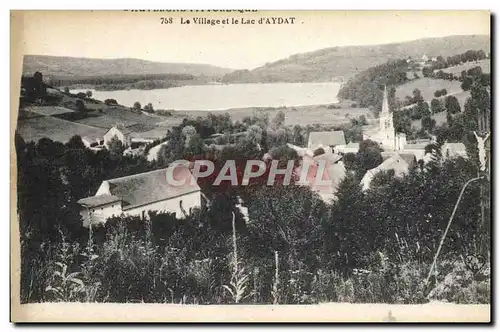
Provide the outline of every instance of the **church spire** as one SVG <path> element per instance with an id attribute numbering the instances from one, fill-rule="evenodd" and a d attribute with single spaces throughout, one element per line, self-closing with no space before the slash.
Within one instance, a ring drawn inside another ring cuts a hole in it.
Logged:
<path id="1" fill-rule="evenodd" d="M 389 108 L 388 99 L 387 86 L 384 86 L 384 93 L 383 97 L 382 108 L 381 112 L 384 114 L 388 114 L 390 112 Z"/>

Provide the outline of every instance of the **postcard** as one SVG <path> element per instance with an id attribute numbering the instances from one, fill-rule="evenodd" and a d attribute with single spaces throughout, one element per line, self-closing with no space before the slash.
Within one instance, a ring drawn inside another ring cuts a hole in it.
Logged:
<path id="1" fill-rule="evenodd" d="M 11 11 L 11 322 L 468 322 L 487 323 L 491 321 L 491 66 L 491 19 L 489 11 L 269 11 L 244 9 L 224 10 Z"/>

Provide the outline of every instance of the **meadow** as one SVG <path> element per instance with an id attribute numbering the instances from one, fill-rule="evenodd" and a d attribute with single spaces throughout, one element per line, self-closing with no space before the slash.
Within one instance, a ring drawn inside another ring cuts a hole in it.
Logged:
<path id="1" fill-rule="evenodd" d="M 426 101 L 430 101 L 434 98 L 434 94 L 437 90 L 446 89 L 449 94 L 453 94 L 458 93 L 463 91 L 461 88 L 461 82 L 455 80 L 451 81 L 424 77 L 419 79 L 410 81 L 401 85 L 396 88 L 396 97 L 402 101 L 406 99 L 406 96 L 413 96 L 413 90 L 418 89 L 421 91 L 423 99 Z"/>
<path id="2" fill-rule="evenodd" d="M 485 59 L 485 60 L 474 61 L 470 61 L 457 66 L 441 69 L 446 73 L 451 73 L 458 76 L 460 75 L 462 71 L 466 71 L 470 69 L 478 66 L 481 67 L 483 73 L 491 73 L 491 64 L 489 59 Z"/>
<path id="3" fill-rule="evenodd" d="M 241 121 L 246 117 L 250 117 L 259 113 L 268 113 L 270 118 L 274 118 L 279 111 L 285 112 L 285 126 L 304 125 L 304 126 L 317 124 L 332 125 L 340 125 L 350 123 L 351 119 L 355 119 L 364 114 L 368 121 L 375 119 L 373 113 L 367 108 L 355 108 L 343 106 L 337 109 L 333 105 L 316 105 L 292 107 L 264 108 L 252 107 L 248 108 L 234 109 L 223 111 L 178 111 L 172 112 L 176 115 L 180 115 L 190 117 L 203 117 L 210 113 L 214 114 L 229 113 L 234 122 Z"/>
<path id="4" fill-rule="evenodd" d="M 73 135 L 96 137 L 101 137 L 106 133 L 107 129 L 93 127 L 65 120 L 50 116 L 33 116 L 28 118 L 18 120 L 17 130 L 22 137 L 27 141 L 37 141 L 43 138 L 49 138 L 54 141 L 63 142 L 67 142 Z"/>

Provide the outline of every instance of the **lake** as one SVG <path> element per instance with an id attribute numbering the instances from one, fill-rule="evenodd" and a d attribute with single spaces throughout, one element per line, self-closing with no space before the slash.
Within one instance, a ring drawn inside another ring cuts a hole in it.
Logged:
<path id="1" fill-rule="evenodd" d="M 235 108 L 296 106 L 330 104 L 338 102 L 337 95 L 341 84 L 337 82 L 328 82 L 326 83 L 285 83 L 251 84 L 207 85 L 186 86 L 166 89 L 144 90 L 92 91 L 94 98 L 100 100 L 111 98 L 116 100 L 120 104 L 132 107 L 137 100 L 143 106 L 151 102 L 155 109 L 194 110 L 223 110 Z M 71 93 L 84 92 L 88 90 L 74 89 Z"/>

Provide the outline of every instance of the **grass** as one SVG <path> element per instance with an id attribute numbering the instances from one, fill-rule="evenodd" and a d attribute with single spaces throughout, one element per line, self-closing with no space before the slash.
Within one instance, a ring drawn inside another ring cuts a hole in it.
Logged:
<path id="1" fill-rule="evenodd" d="M 76 121 L 79 123 L 84 124 L 96 127 L 104 128 L 108 129 L 116 124 L 120 123 L 126 126 L 129 126 L 137 124 L 155 125 L 163 120 L 163 118 L 151 117 L 136 113 L 132 112 L 129 110 L 116 109 L 112 108 L 107 108 L 101 112 L 97 111 L 88 112 L 90 116 Z"/>
<path id="2" fill-rule="evenodd" d="M 76 111 L 75 98 L 62 93 L 62 99 L 58 102 L 59 106 L 27 106 L 20 110 L 18 116 L 18 131 L 26 141 L 37 141 L 42 138 L 46 137 L 59 142 L 66 143 L 73 135 L 102 137 L 108 129 L 117 124 L 122 124 L 126 126 L 138 125 L 144 128 L 134 131 L 133 137 L 159 139 L 165 136 L 168 129 L 182 122 L 182 117 L 176 116 L 169 117 L 154 115 L 149 116 L 139 113 L 132 112 L 130 108 L 119 105 L 107 105 L 97 100 L 89 99 L 84 100 L 86 111 L 84 115 Z"/>
<path id="3" fill-rule="evenodd" d="M 463 64 L 456 66 L 443 69 L 443 72 L 447 73 L 451 73 L 455 75 L 460 75 L 463 70 L 467 71 L 468 70 L 475 67 L 480 66 L 484 74 L 485 73 L 490 73 L 491 71 L 491 66 L 489 58 L 484 60 L 482 60 L 475 62 L 467 62 Z"/>
<path id="4" fill-rule="evenodd" d="M 45 116 L 51 116 L 61 114 L 70 113 L 74 113 L 75 111 L 64 107 L 56 106 L 28 106 L 30 107 L 26 107 L 26 110 L 31 112 L 34 113 Z"/>
<path id="5" fill-rule="evenodd" d="M 190 116 L 194 117 L 201 116 L 205 116 L 210 112 L 215 114 L 219 113 L 222 114 L 226 112 L 230 113 L 233 121 L 242 121 L 245 117 L 254 115 L 256 112 L 263 111 L 268 113 L 272 120 L 280 110 L 285 113 L 285 125 L 289 126 L 298 125 L 312 125 L 316 124 L 333 125 L 339 125 L 349 123 L 352 118 L 357 118 L 361 115 L 365 115 L 369 121 L 373 116 L 372 112 L 366 108 L 359 108 L 343 107 L 339 109 L 329 109 L 327 105 L 311 105 L 309 106 L 288 107 L 274 108 L 258 108 L 254 107 L 238 109 L 233 109 L 222 111 L 175 111 L 174 115 Z"/>
<path id="6" fill-rule="evenodd" d="M 25 119 L 18 119 L 17 129 L 25 141 L 37 141 L 42 138 L 49 138 L 52 140 L 65 143 L 74 135 L 86 136 L 101 137 L 105 134 L 106 129 L 98 128 L 72 122 L 49 116 L 42 116 L 38 117 L 34 117 Z"/>
<path id="7" fill-rule="evenodd" d="M 436 126 L 439 126 L 447 122 L 446 115 L 446 111 L 444 111 L 442 112 L 436 113 L 431 115 L 431 118 L 435 120 L 436 122 Z M 421 125 L 421 120 L 412 120 L 412 126 L 416 128 L 418 130 L 420 130 L 422 126 Z"/>
<path id="8" fill-rule="evenodd" d="M 406 99 L 406 96 L 413 96 L 413 90 L 418 89 L 421 91 L 423 99 L 429 101 L 434 98 L 434 94 L 436 90 L 446 89 L 449 94 L 453 94 L 462 92 L 461 86 L 461 82 L 457 81 L 451 81 L 438 79 L 428 78 L 426 77 L 415 80 L 406 83 L 401 85 L 396 88 L 396 97 L 403 101 Z"/>

